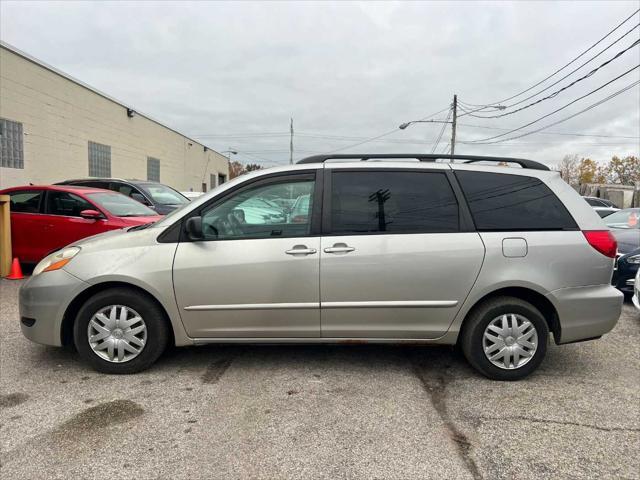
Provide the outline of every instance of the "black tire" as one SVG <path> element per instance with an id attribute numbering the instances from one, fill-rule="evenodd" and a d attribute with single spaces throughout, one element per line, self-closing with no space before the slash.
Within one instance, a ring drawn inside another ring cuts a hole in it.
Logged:
<path id="1" fill-rule="evenodd" d="M 98 293 L 89 298 L 78 312 L 74 325 L 74 342 L 80 356 L 99 372 L 113 374 L 130 374 L 142 371 L 150 367 L 160 356 L 166 348 L 169 336 L 168 322 L 163 311 L 155 301 L 147 295 L 136 290 L 118 287 L 105 290 Z M 147 329 L 147 340 L 141 352 L 134 359 L 121 363 L 114 363 L 102 358 L 92 350 L 87 336 L 88 325 L 93 315 L 101 309 L 110 305 L 122 305 L 133 309 L 143 318 Z"/>
<path id="2" fill-rule="evenodd" d="M 539 310 L 529 303 L 518 298 L 504 296 L 490 299 L 475 307 L 470 313 L 464 323 L 459 342 L 463 352 L 469 363 L 478 371 L 490 379 L 505 381 L 513 381 L 523 379 L 539 367 L 545 356 L 549 334 L 549 329 L 547 323 Z M 519 368 L 511 369 L 500 368 L 492 363 L 484 353 L 483 339 L 485 330 L 492 320 L 504 314 L 511 313 L 521 315 L 531 322 L 537 331 L 538 339 L 538 344 L 532 358 Z"/>

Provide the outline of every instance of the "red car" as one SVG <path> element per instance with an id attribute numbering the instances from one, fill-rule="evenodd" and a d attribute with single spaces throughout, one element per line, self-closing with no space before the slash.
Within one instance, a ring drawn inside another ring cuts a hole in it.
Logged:
<path id="1" fill-rule="evenodd" d="M 111 230 L 154 222 L 162 218 L 146 206 L 124 195 L 113 191 L 86 187 L 52 185 L 54 186 L 23 186 L 0 190 L 0 195 L 10 195 L 10 202 L 13 257 L 18 257 L 21 262 L 36 263 L 50 253 L 80 239 Z"/>

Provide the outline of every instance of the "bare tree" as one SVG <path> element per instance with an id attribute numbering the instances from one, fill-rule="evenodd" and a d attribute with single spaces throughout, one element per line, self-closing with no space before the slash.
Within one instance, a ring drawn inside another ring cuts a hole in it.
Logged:
<path id="1" fill-rule="evenodd" d="M 565 155 L 559 165 L 556 167 L 564 181 L 573 187 L 577 187 L 579 184 L 580 171 L 579 167 L 580 165 L 580 161 L 577 154 L 572 155 Z"/>
<path id="2" fill-rule="evenodd" d="M 236 178 L 246 172 L 243 164 L 237 161 L 231 161 L 229 165 L 230 179 Z"/>

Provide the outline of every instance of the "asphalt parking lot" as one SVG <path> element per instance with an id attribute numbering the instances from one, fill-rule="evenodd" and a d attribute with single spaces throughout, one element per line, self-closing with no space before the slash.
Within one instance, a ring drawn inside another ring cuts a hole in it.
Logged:
<path id="1" fill-rule="evenodd" d="M 551 345 L 542 367 L 527 380 L 516 383 L 499 383 L 484 379 L 469 368 L 458 351 L 449 347 L 345 346 L 215 346 L 172 349 L 149 371 L 131 376 L 99 375 L 80 362 L 74 352 L 32 344 L 20 334 L 16 298 L 20 282 L 0 281 L 0 303 L 0 420 L 1 476 L 8 479 L 37 478 L 388 478 L 409 479 L 440 478 L 640 478 L 640 316 L 628 302 L 616 329 L 601 340 L 558 347 Z"/>

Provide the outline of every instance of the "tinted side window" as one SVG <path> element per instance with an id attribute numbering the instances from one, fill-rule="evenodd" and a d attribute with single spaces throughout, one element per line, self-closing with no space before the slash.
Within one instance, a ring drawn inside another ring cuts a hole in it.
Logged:
<path id="1" fill-rule="evenodd" d="M 585 199 L 590 206 L 595 207 L 601 207 L 605 205 L 603 203 L 599 201 L 594 199 L 587 198 Z"/>
<path id="2" fill-rule="evenodd" d="M 331 233 L 337 234 L 388 233 L 427 233 L 454 232 L 459 230 L 458 205 L 452 189 L 444 173 L 434 172 L 400 171 L 334 171 L 332 175 L 331 210 Z"/>
<path id="3" fill-rule="evenodd" d="M 535 178 L 517 175 L 482 172 L 460 171 L 455 173 L 460 183 L 470 208 L 477 229 L 492 231 L 516 231 L 576 229 L 577 225 L 562 203 L 543 182 Z"/>
<path id="4" fill-rule="evenodd" d="M 109 189 L 116 191 L 132 198 L 137 201 L 146 205 L 151 206 L 152 204 L 140 190 L 135 187 L 125 184 L 118 183 L 112 182 Z"/>
<path id="5" fill-rule="evenodd" d="M 88 183 L 85 185 L 93 188 L 107 189 L 109 189 L 109 182 L 99 181 L 95 182 Z"/>
<path id="6" fill-rule="evenodd" d="M 47 208 L 46 212 L 51 215 L 71 216 L 80 217 L 80 212 L 84 210 L 96 210 L 96 207 L 82 198 L 71 193 L 60 191 L 50 191 L 47 196 Z"/>
<path id="7" fill-rule="evenodd" d="M 10 212 L 35 213 L 39 213 L 39 209 L 43 191 L 39 190 L 32 190 L 28 191 L 10 192 Z"/>
<path id="8" fill-rule="evenodd" d="M 136 192 L 132 186 L 124 184 L 113 182 L 110 185 L 109 189 L 113 190 L 123 194 L 130 197 L 132 192 Z"/>

